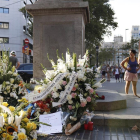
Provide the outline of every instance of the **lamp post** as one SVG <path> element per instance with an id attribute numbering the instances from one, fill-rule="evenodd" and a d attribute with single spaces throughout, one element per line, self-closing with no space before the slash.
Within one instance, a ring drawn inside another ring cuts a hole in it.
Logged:
<path id="1" fill-rule="evenodd" d="M 117 57 L 118 59 L 118 68 L 119 66 L 119 56 Z"/>
<path id="2" fill-rule="evenodd" d="M 118 51 L 118 58 L 117 56 L 118 60 L 118 68 L 119 66 L 119 48 Z"/>
<path id="3" fill-rule="evenodd" d="M 97 45 L 96 47 L 96 66 L 98 69 L 98 51 L 99 47 Z"/>

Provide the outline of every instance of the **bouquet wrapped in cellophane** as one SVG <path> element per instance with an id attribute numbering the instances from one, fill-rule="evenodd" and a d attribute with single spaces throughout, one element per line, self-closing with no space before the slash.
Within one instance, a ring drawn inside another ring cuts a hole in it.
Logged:
<path id="1" fill-rule="evenodd" d="M 7 103 L 14 106 L 18 103 L 17 101 L 23 97 L 27 92 L 23 82 L 21 78 L 16 71 L 15 66 L 12 66 L 10 62 L 9 61 L 9 53 L 6 52 L 8 51 L 2 51 L 2 57 L 0 57 L 0 94 L 4 99 L 4 101 L 9 102 Z"/>
<path id="2" fill-rule="evenodd" d="M 39 115 L 37 111 L 33 113 L 35 113 L 34 118 L 30 118 L 32 110 L 32 107 L 27 107 L 31 104 L 24 98 L 20 100 L 19 101 L 16 107 L 12 106 L 8 106 L 10 105 L 6 102 L 2 102 L 0 105 L 0 140 L 37 140 L 37 132 L 36 130 L 39 125 L 40 124 L 48 125 L 40 122 L 38 122 Z"/>
<path id="3" fill-rule="evenodd" d="M 49 59 L 51 63 L 54 70 L 47 70 L 47 69 L 43 67 L 43 71 L 46 77 L 45 79 L 40 81 L 40 85 L 36 86 L 34 91 L 27 96 L 25 97 L 29 100 L 38 103 L 38 106 L 42 106 L 44 101 L 44 104 L 51 110 L 43 112 L 46 114 L 47 113 L 52 113 L 56 112 L 60 107 L 62 111 L 62 112 L 66 112 L 67 115 L 65 116 L 66 120 L 63 124 L 64 133 L 69 123 L 73 128 L 78 122 L 81 124 L 80 120 L 84 114 L 84 112 L 88 109 L 90 112 L 93 111 L 96 104 L 96 99 L 97 96 L 94 90 L 101 86 L 101 84 L 106 80 L 99 81 L 101 82 L 96 83 L 96 76 L 95 78 L 96 73 L 90 68 L 89 67 L 88 60 L 89 60 L 88 56 L 88 52 L 86 52 L 82 59 L 80 56 L 77 63 L 77 57 L 75 53 L 74 53 L 72 58 L 68 50 L 66 54 L 66 61 L 63 56 L 62 54 L 62 58 L 59 57 L 57 51 L 57 58 L 58 56 L 57 64 L 54 63 L 54 61 Z M 49 98 L 51 101 L 51 103 L 47 103 L 46 100 Z M 78 127 L 80 126 L 82 125 L 78 125 Z"/>

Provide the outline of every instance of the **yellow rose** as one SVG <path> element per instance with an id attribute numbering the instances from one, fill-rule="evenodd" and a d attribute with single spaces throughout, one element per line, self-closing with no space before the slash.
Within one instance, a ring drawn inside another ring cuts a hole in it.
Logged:
<path id="1" fill-rule="evenodd" d="M 18 140 L 26 140 L 27 136 L 23 133 L 18 133 Z"/>
<path id="2" fill-rule="evenodd" d="M 28 103 L 28 100 L 25 98 L 20 99 L 22 100 L 18 100 L 18 102 L 21 102 Z"/>
<path id="3" fill-rule="evenodd" d="M 3 102 L 2 105 L 7 107 L 9 104 L 7 102 Z"/>
<path id="4" fill-rule="evenodd" d="M 27 127 L 26 125 L 27 129 L 37 130 L 36 129 L 37 127 L 35 123 L 33 122 L 31 123 L 27 123 Z"/>
<path id="5" fill-rule="evenodd" d="M 19 112 L 19 115 L 23 118 L 26 114 L 26 112 L 22 110 Z"/>
<path id="6" fill-rule="evenodd" d="M 21 121 L 27 122 L 25 123 L 29 122 L 29 119 L 28 118 L 25 118 Z"/>
<path id="7" fill-rule="evenodd" d="M 8 134 L 4 133 L 2 135 L 3 138 L 6 138 L 6 135 Z"/>
<path id="8" fill-rule="evenodd" d="M 14 136 L 8 135 L 7 138 L 7 140 L 13 140 L 14 138 Z"/>
<path id="9" fill-rule="evenodd" d="M 5 113 L 0 114 L 5 118 L 7 118 L 7 114 Z"/>
<path id="10" fill-rule="evenodd" d="M 15 109 L 15 107 L 11 106 L 9 108 L 12 113 Z"/>

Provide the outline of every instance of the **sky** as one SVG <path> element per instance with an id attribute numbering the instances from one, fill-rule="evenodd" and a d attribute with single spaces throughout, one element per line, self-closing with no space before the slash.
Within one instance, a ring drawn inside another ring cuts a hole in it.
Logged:
<path id="1" fill-rule="evenodd" d="M 109 37 L 105 36 L 104 39 L 105 42 L 113 42 L 114 38 L 114 36 L 118 36 L 119 35 L 123 36 L 123 41 L 130 41 L 131 37 L 131 32 L 133 24 L 134 25 L 139 25 L 140 27 L 140 0 L 110 0 L 110 2 L 108 2 L 112 5 L 111 6 L 115 13 L 116 20 L 114 20 L 118 22 L 118 28 L 117 26 L 116 30 L 112 30 L 112 35 Z M 130 30 L 125 30 L 125 29 L 129 29 Z"/>

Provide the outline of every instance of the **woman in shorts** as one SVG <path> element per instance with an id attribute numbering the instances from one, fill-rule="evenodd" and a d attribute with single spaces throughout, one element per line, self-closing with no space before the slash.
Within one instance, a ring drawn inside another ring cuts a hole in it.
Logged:
<path id="1" fill-rule="evenodd" d="M 140 68 L 138 65 L 138 64 L 137 60 L 135 56 L 136 56 L 136 52 L 135 50 L 131 50 L 129 53 L 129 57 L 125 58 L 121 63 L 121 66 L 126 70 L 125 72 L 124 79 L 126 82 L 125 89 L 125 93 L 128 94 L 129 89 L 131 81 L 132 83 L 132 88 L 134 95 L 140 97 L 137 95 L 136 84 L 137 86 L 138 77 L 137 72 Z M 127 67 L 124 66 L 125 62 L 129 63 L 128 64 Z"/>

